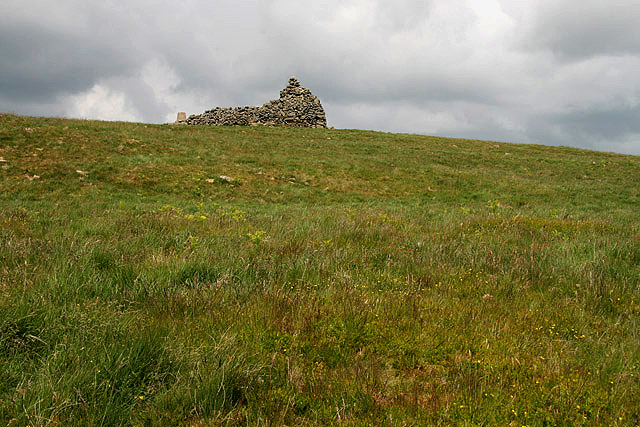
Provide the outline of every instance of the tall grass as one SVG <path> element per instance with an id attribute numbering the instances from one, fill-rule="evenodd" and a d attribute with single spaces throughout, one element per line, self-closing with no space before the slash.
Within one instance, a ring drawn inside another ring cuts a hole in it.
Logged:
<path id="1" fill-rule="evenodd" d="M 640 423 L 640 346 L 639 335 L 640 293 L 640 161 L 637 157 L 570 149 L 343 130 L 186 127 L 44 119 L 2 115 L 0 119 L 0 342 L 0 422 L 12 425 L 327 425 L 635 425 Z"/>

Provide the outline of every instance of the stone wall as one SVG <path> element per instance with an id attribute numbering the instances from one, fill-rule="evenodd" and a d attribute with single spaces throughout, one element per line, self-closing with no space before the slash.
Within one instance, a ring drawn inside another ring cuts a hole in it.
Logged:
<path id="1" fill-rule="evenodd" d="M 197 125 L 211 125 L 224 126 L 239 125 L 243 126 L 252 125 L 261 125 L 282 126 L 326 128 L 326 118 L 324 110 L 318 98 L 313 95 L 310 90 L 301 86 L 294 75 L 289 80 L 288 84 L 280 93 L 280 99 L 270 101 L 261 107 L 251 107 L 215 108 L 199 115 L 191 115 L 186 120 L 186 124 Z"/>

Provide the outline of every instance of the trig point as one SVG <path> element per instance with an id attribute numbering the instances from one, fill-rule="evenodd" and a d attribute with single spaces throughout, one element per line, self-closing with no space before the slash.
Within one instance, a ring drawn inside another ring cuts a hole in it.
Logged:
<path id="1" fill-rule="evenodd" d="M 186 117 L 186 112 L 178 112 L 177 114 L 177 118 L 175 123 L 182 123 L 186 122 L 187 116 Z"/>

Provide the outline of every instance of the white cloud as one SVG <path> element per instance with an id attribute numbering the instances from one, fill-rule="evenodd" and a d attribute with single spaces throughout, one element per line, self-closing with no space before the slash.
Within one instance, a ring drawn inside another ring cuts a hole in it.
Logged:
<path id="1" fill-rule="evenodd" d="M 207 108 L 206 102 L 198 94 L 191 90 L 181 89 L 182 79 L 167 62 L 155 59 L 151 61 L 144 66 L 140 73 L 141 81 L 150 88 L 156 101 L 161 104 L 166 105 L 169 110 L 164 117 L 164 122 L 171 122 L 175 121 L 177 111 L 189 111 L 193 112 Z"/>
<path id="2" fill-rule="evenodd" d="M 95 84 L 89 91 L 79 94 L 70 96 L 67 100 L 69 105 L 65 113 L 66 116 L 74 118 L 97 119 L 103 120 L 126 121 L 136 122 L 141 120 L 141 116 L 129 102 L 125 93 L 115 91 L 100 84 Z"/>

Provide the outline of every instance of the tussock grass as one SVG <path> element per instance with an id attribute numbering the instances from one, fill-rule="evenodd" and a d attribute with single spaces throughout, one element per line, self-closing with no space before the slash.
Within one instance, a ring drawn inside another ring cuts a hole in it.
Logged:
<path id="1" fill-rule="evenodd" d="M 266 128 L 215 128 L 80 121 L 0 115 L 0 422 L 16 425 L 216 425 L 220 424 L 281 425 L 635 425 L 640 423 L 640 222 L 640 158 L 572 149 L 345 130 Z"/>

